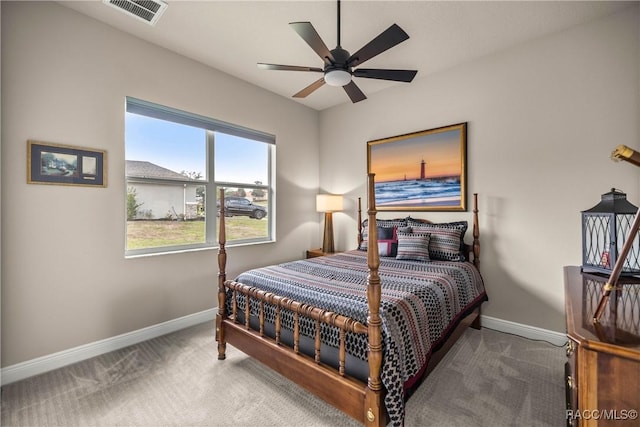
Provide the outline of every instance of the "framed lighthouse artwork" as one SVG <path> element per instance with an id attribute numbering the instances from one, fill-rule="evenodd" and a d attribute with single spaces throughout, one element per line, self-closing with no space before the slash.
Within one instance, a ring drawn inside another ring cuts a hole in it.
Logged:
<path id="1" fill-rule="evenodd" d="M 375 174 L 375 198 L 377 211 L 466 211 L 466 154 L 467 122 L 367 142 L 367 172 Z"/>

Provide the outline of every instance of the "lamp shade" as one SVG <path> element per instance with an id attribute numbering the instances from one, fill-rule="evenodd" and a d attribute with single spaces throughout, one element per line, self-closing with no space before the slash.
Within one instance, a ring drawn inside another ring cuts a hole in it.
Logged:
<path id="1" fill-rule="evenodd" d="M 318 194 L 316 197 L 316 210 L 319 212 L 330 212 L 341 211 L 343 208 L 343 198 L 341 195 L 323 194 Z"/>

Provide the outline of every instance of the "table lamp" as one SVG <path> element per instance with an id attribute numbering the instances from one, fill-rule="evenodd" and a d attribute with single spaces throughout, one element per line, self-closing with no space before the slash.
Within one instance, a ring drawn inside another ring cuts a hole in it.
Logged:
<path id="1" fill-rule="evenodd" d="M 341 211 L 343 208 L 343 198 L 341 195 L 325 194 L 318 194 L 316 197 L 316 210 L 319 212 L 324 212 L 325 216 L 324 221 L 324 233 L 322 251 L 325 253 L 332 253 L 335 251 L 333 234 L 332 213 L 336 211 Z"/>

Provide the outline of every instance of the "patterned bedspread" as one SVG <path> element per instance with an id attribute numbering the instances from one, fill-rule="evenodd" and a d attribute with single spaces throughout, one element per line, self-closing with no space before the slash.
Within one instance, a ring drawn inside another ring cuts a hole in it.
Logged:
<path id="1" fill-rule="evenodd" d="M 426 367 L 433 347 L 438 344 L 465 314 L 487 299 L 482 279 L 477 269 L 470 262 L 446 262 L 442 261 L 426 262 L 398 260 L 381 256 L 379 272 L 382 286 L 381 306 L 383 354 L 381 379 L 386 389 L 385 404 L 393 425 L 401 425 L 404 417 L 404 387 L 414 381 Z M 241 274 L 235 281 L 347 316 L 366 324 L 367 311 L 366 282 L 368 271 L 366 252 L 355 250 L 330 256 L 297 261 L 251 270 Z M 368 357 L 366 335 L 347 335 L 347 353 L 364 360 Z M 323 330 L 324 344 L 338 346 L 338 333 Z M 313 321 L 301 325 L 301 334 L 313 337 L 314 329 Z M 266 312 L 266 321 L 274 322 L 274 312 Z M 283 318 L 283 327 L 288 327 L 292 319 Z M 238 307 L 245 305 L 241 300 Z"/>

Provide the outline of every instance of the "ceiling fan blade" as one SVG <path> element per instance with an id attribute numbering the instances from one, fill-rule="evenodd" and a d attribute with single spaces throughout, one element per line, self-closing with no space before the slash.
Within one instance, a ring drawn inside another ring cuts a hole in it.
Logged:
<path id="1" fill-rule="evenodd" d="M 293 97 L 298 98 L 304 98 L 312 93 L 319 88 L 325 84 L 325 82 L 324 77 L 322 77 L 297 93 L 293 95 Z"/>
<path id="2" fill-rule="evenodd" d="M 266 63 L 258 63 L 258 68 L 268 70 L 273 70 L 296 71 L 304 71 L 319 72 L 323 72 L 323 69 L 316 67 L 297 66 L 289 65 L 268 64 Z"/>
<path id="3" fill-rule="evenodd" d="M 356 103 L 363 100 L 368 98 L 364 95 L 364 94 L 359 88 L 352 80 L 350 83 L 344 86 L 343 87 L 345 91 L 350 98 L 353 103 Z"/>
<path id="4" fill-rule="evenodd" d="M 408 34 L 395 23 L 351 56 L 348 60 L 348 64 L 353 67 L 363 63 L 368 60 L 406 40 L 409 38 Z"/>
<path id="5" fill-rule="evenodd" d="M 417 70 L 403 70 L 381 69 L 358 69 L 353 72 L 354 77 L 361 77 L 366 78 L 387 80 L 403 82 L 411 82 L 417 73 Z"/>
<path id="6" fill-rule="evenodd" d="M 300 36 L 326 63 L 335 62 L 333 56 L 313 26 L 310 22 L 293 22 L 289 24 Z"/>

